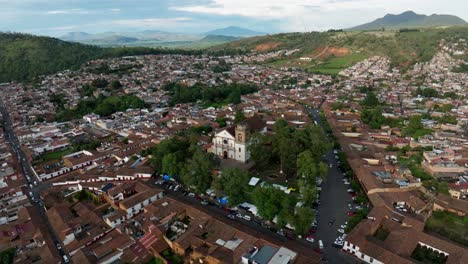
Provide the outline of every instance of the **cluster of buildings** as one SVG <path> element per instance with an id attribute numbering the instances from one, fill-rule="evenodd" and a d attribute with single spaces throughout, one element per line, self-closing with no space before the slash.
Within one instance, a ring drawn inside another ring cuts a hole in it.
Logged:
<path id="1" fill-rule="evenodd" d="M 35 175 L 41 182 L 38 190 L 49 221 L 65 250 L 74 263 L 111 263 L 115 262 L 146 263 L 154 257 L 166 258 L 171 254 L 183 256 L 187 260 L 202 263 L 313 263 L 317 260 L 262 236 L 233 226 L 192 206 L 168 197 L 149 181 L 157 168 L 152 167 L 150 157 L 139 156 L 143 150 L 192 127 L 211 127 L 213 131 L 199 137 L 199 145 L 223 159 L 232 159 L 245 163 L 250 159 L 247 146 L 252 133 L 271 133 L 276 120 L 283 118 L 292 126 L 301 129 L 312 122 L 303 105 L 322 107 L 331 128 L 372 206 L 369 217 L 356 226 L 347 237 L 343 250 L 368 263 L 408 263 L 416 246 L 430 248 L 445 255 L 447 263 L 468 263 L 468 254 L 465 247 L 424 232 L 424 224 L 434 210 L 445 210 L 464 216 L 468 211 L 468 128 L 468 105 L 466 94 L 468 75 L 450 71 L 461 62 L 450 54 L 462 52 L 463 44 L 441 43 L 441 50 L 431 61 L 415 65 L 406 75 L 390 67 L 389 58 L 375 56 L 342 71 L 336 81 L 329 76 L 313 74 L 302 71 L 283 71 L 251 63 L 294 54 L 299 50 L 284 50 L 276 52 L 226 57 L 166 55 L 140 56 L 91 61 L 78 71 L 66 71 L 42 77 L 40 83 L 34 85 L 14 83 L 3 85 L 0 94 L 10 113 L 14 129 Z M 0 150 L 0 240 L 5 247 L 16 247 L 18 259 L 26 261 L 42 260 L 51 263 L 57 262 L 56 246 L 48 242 L 47 228 L 37 220 L 37 211 L 29 204 L 28 187 L 19 171 L 18 162 L 1 133 Z M 256 84 L 260 88 L 258 92 L 241 96 L 241 104 L 203 108 L 195 103 L 181 104 L 169 108 L 170 95 L 163 88 L 166 84 L 176 82 L 191 86 L 198 83 L 214 86 L 232 82 Z M 75 109 L 86 97 L 132 94 L 143 100 L 150 106 L 146 109 L 129 109 L 104 118 L 91 112 L 76 121 L 55 122 L 62 101 L 64 109 Z M 371 129 L 361 121 L 359 101 L 364 98 L 363 87 L 377 87 L 384 117 L 405 120 L 414 115 L 423 115 L 422 124 L 433 133 L 417 138 L 406 137 L 403 128 L 384 125 L 378 129 Z M 420 167 L 436 181 L 448 182 L 449 195 L 441 194 L 425 187 L 422 181 L 408 167 L 401 164 L 398 148 L 424 148 Z M 91 84 L 95 79 L 118 80 L 123 86 L 117 91 L 97 87 L 91 95 L 83 95 L 83 86 Z M 443 96 L 428 98 L 417 93 L 425 89 L 434 89 Z M 222 73 L 213 72 L 213 67 L 222 63 L 230 64 L 230 70 Z M 241 110 L 248 119 L 235 125 L 235 113 Z M 372 237 L 380 229 L 389 233 L 383 241 Z M 444 122 L 446 115 L 453 116 L 457 122 Z M 448 111 L 442 110 L 444 105 L 452 105 Z M 338 109 L 332 106 L 337 103 L 344 105 Z M 394 211 L 403 206 L 405 211 Z"/>
<path id="2" fill-rule="evenodd" d="M 442 44 L 442 50 L 429 62 L 417 64 L 408 73 L 406 78 L 395 78 L 397 72 L 389 70 L 384 60 L 373 57 L 344 71 L 340 74 L 348 77 L 341 89 L 327 99 L 322 108 L 333 132 L 358 180 L 373 206 L 368 215 L 348 234 L 342 250 L 367 263 L 413 263 L 415 252 L 421 250 L 434 252 L 446 263 L 463 263 L 468 261 L 468 253 L 466 246 L 426 231 L 426 223 L 436 211 L 447 211 L 463 217 L 468 213 L 467 187 L 468 165 L 468 140 L 466 126 L 468 120 L 466 91 L 468 75 L 450 71 L 462 63 L 447 52 L 451 48 Z M 378 129 L 372 129 L 362 122 L 360 112 L 362 108 L 359 102 L 364 98 L 366 90 L 362 91 L 360 87 L 378 87 L 377 96 L 382 103 L 383 117 L 404 120 L 414 115 L 423 115 L 422 124 L 425 129 L 430 129 L 430 134 L 414 138 L 405 135 L 404 127 L 408 122 L 403 120 L 403 127 L 391 127 L 385 123 Z M 432 97 L 423 96 L 417 93 L 428 88 L 435 89 L 440 96 Z M 415 167 L 419 168 L 430 177 L 429 182 L 438 184 L 425 186 L 425 181 Z M 413 157 L 422 157 L 419 164 L 409 164 L 404 161 Z M 435 186 L 445 185 L 449 192 L 438 190 Z M 440 110 L 443 105 L 449 105 L 448 110 Z M 449 116 L 457 121 L 448 123 Z M 342 107 L 336 107 L 336 103 L 340 103 Z M 442 96 L 448 92 L 451 96 Z"/>

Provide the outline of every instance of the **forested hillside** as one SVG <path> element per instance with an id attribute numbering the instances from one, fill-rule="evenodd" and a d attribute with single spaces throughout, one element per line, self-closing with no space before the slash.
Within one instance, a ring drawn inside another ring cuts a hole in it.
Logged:
<path id="1" fill-rule="evenodd" d="M 329 32 L 289 33 L 247 38 L 210 48 L 208 52 L 212 54 L 221 55 L 240 54 L 252 51 L 263 52 L 269 52 L 286 49 L 286 50 L 299 49 L 300 51 L 291 56 L 278 58 L 267 62 L 274 66 L 299 67 L 310 69 L 328 64 L 333 64 L 337 67 L 347 67 L 351 64 L 371 56 L 378 55 L 390 57 L 393 66 L 405 68 L 417 62 L 430 60 L 438 49 L 440 39 L 463 38 L 468 38 L 468 27 L 453 27 L 441 29 L 419 29 L 388 31 L 354 32 L 333 31 Z M 300 57 L 309 57 L 310 61 L 299 60 Z"/>
<path id="2" fill-rule="evenodd" d="M 81 64 L 90 60 L 101 58 L 133 55 L 150 54 L 175 53 L 186 54 L 201 53 L 201 51 L 179 50 L 173 49 L 135 48 L 101 48 L 93 46 L 62 41 L 54 38 L 34 36 L 33 35 L 12 33 L 0 33 L 0 82 L 19 81 L 26 81 L 43 74 L 48 74 L 67 69 L 75 69 L 79 68 Z"/>

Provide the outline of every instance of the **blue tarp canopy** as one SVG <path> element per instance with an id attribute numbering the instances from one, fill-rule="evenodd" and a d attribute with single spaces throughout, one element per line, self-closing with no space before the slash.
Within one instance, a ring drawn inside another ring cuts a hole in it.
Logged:
<path id="1" fill-rule="evenodd" d="M 221 205 L 227 205 L 228 203 L 228 197 L 218 197 L 217 200 Z"/>

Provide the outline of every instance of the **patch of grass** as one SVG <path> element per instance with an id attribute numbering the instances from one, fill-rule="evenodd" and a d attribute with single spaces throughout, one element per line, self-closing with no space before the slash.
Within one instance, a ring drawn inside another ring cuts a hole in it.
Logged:
<path id="1" fill-rule="evenodd" d="M 468 246 L 468 216 L 462 217 L 450 212 L 444 211 L 434 211 L 432 215 L 426 222 L 425 228 L 426 230 L 435 232 L 451 240 L 459 243 L 465 245 L 463 246 Z"/>
<path id="2" fill-rule="evenodd" d="M 49 152 L 42 155 L 42 157 L 41 157 L 44 162 L 46 162 L 54 160 L 59 160 L 64 156 L 72 153 L 73 151 L 73 149 L 71 148 L 67 148 L 65 149 L 53 152 Z"/>

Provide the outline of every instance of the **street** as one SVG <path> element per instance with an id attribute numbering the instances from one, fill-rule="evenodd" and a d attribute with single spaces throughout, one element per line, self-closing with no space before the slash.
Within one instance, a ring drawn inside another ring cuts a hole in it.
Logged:
<path id="1" fill-rule="evenodd" d="M 348 203 L 352 203 L 351 196 L 347 192 L 348 187 L 342 181 L 343 177 L 342 172 L 339 171 L 337 161 L 335 160 L 333 150 L 331 150 L 327 153 L 325 158 L 328 164 L 333 164 L 329 171 L 327 180 L 323 182 L 320 198 L 321 203 L 318 207 L 319 214 L 317 218 L 318 226 L 315 236 L 317 240 L 322 240 L 324 244 L 323 252 L 325 257 L 329 263 L 358 263 L 353 257 L 341 252 L 340 248 L 331 247 L 337 237 L 341 234 L 337 231 L 348 219 L 347 212 L 351 210 L 348 209 Z M 320 125 L 319 110 L 307 108 L 314 118 L 316 122 Z"/>
<path id="2" fill-rule="evenodd" d="M 61 242 L 58 238 L 48 220 L 44 206 L 39 195 L 39 189 L 43 189 L 46 188 L 32 172 L 31 166 L 21 148 L 21 145 L 14 132 L 10 116 L 2 101 L 0 99 L 0 111 L 3 117 L 3 128 L 6 141 L 9 143 L 15 154 L 20 168 L 20 173 L 24 176 L 27 183 L 27 194 L 32 205 L 43 225 L 41 229 L 44 235 L 49 235 L 50 237 L 46 237 L 47 242 L 50 243 L 50 239 L 55 246 L 51 247 L 56 249 L 54 253 L 61 261 L 66 254 L 63 249 Z M 69 262 L 63 262 L 68 264 Z"/>

